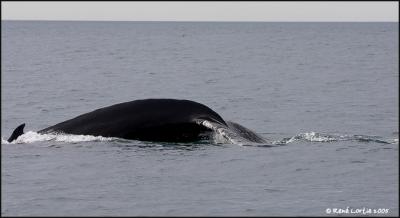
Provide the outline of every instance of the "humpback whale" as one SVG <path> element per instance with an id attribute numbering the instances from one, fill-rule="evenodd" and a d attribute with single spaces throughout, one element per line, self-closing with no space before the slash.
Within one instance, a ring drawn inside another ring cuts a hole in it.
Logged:
<path id="1" fill-rule="evenodd" d="M 188 100 L 168 99 L 141 99 L 117 104 L 95 110 L 38 131 L 38 133 L 44 134 L 53 133 L 59 133 L 79 135 L 88 135 L 108 137 L 116 137 L 126 139 L 146 141 L 173 142 L 192 142 L 204 139 L 209 139 L 213 133 L 226 131 L 250 142 L 263 143 L 264 139 L 255 133 L 239 124 L 229 121 L 225 121 L 220 115 L 208 107 L 200 103 Z M 24 133 L 23 130 L 26 124 L 20 124 L 14 131 L 8 141 L 11 142 Z"/>

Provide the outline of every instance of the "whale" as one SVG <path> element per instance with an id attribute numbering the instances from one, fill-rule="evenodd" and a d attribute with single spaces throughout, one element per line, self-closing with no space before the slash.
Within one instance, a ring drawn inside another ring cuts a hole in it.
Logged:
<path id="1" fill-rule="evenodd" d="M 228 138 L 233 136 L 249 142 L 262 143 L 266 141 L 256 133 L 245 127 L 237 123 L 230 121 L 226 121 L 217 113 L 205 105 L 194 101 L 181 99 L 140 99 L 121 103 L 97 109 L 38 131 L 41 134 L 62 134 L 87 135 L 119 138 L 133 140 L 161 142 L 194 142 L 209 139 L 218 133 Z M 15 129 L 7 141 L 11 142 L 17 139 L 20 135 L 24 134 L 25 122 Z"/>

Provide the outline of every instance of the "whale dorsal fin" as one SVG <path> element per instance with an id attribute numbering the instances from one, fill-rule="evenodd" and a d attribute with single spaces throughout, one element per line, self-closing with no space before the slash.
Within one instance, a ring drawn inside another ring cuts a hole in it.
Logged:
<path id="1" fill-rule="evenodd" d="M 16 139 L 21 135 L 24 134 L 23 130 L 25 126 L 25 123 L 24 123 L 20 125 L 13 131 L 13 132 L 9 139 L 6 141 L 10 142 L 14 141 Z"/>

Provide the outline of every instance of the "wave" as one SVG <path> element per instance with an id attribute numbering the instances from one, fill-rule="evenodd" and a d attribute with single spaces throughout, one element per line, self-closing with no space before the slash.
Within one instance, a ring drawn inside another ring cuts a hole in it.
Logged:
<path id="1" fill-rule="evenodd" d="M 280 146 L 302 141 L 309 142 L 331 143 L 341 141 L 353 141 L 369 143 L 370 142 L 386 144 L 398 144 L 399 142 L 398 138 L 390 139 L 383 139 L 378 136 L 356 135 L 347 135 L 327 134 L 310 131 L 312 132 L 301 133 L 291 137 L 284 138 L 280 140 L 272 141 L 272 140 L 268 143 L 257 143 L 251 142 L 245 138 L 242 137 L 237 133 L 221 125 L 206 121 L 201 121 L 200 124 L 212 129 L 214 133 L 209 137 L 209 142 L 215 144 L 234 144 L 244 146 Z M 2 144 L 19 144 L 40 142 L 51 141 L 71 143 L 99 141 L 108 141 L 129 142 L 133 140 L 125 140 L 118 138 L 87 135 L 55 134 L 57 133 L 47 134 L 42 134 L 32 131 L 28 131 L 19 137 L 11 143 L 2 138 Z"/>

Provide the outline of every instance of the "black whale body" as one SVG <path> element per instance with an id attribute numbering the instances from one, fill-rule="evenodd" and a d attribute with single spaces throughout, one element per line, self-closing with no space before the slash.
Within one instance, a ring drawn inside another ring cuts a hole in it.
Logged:
<path id="1" fill-rule="evenodd" d="M 181 142 L 188 142 L 195 141 L 206 138 L 215 130 L 209 126 L 203 125 L 205 120 L 215 126 L 223 127 L 232 131 L 241 137 L 251 142 L 265 142 L 262 138 L 248 129 L 236 123 L 226 121 L 219 115 L 207 106 L 193 101 L 172 99 L 143 99 L 117 104 L 92 111 L 41 130 L 37 133 L 62 133 L 80 135 L 88 135 L 110 137 L 148 141 Z M 22 135 L 25 124 L 22 124 L 14 130 L 13 135 L 7 140 L 10 142 Z"/>

